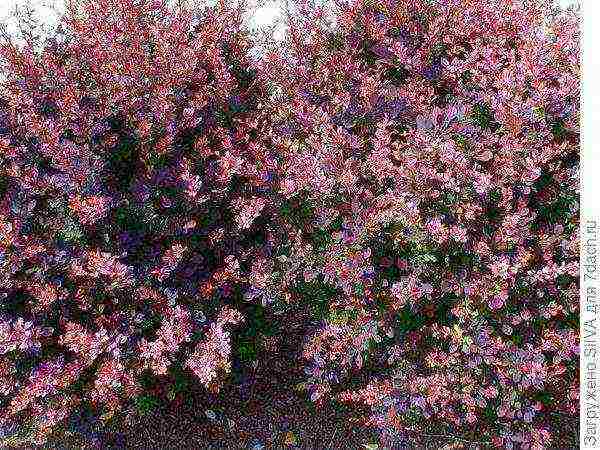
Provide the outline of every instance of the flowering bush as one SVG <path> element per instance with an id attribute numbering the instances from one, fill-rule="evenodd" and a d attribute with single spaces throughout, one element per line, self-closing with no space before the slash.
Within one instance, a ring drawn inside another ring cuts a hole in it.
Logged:
<path id="1" fill-rule="evenodd" d="M 367 423 L 380 427 L 383 445 L 393 446 L 426 429 L 429 423 L 498 448 L 545 448 L 552 438 L 551 414 L 576 415 L 578 410 L 578 265 L 579 49 L 578 16 L 573 11 L 555 11 L 549 2 L 495 1 L 357 0 L 323 6 L 301 1 L 290 6 L 286 38 L 257 57 L 242 19 L 243 7 L 172 7 L 159 0 L 81 0 L 68 3 L 59 27 L 45 42 L 30 33 L 18 44 L 6 36 L 0 47 L 3 81 L 0 93 L 0 425 L 6 442 L 43 442 L 55 426 L 87 409 L 106 419 L 133 403 L 144 408 L 153 401 L 143 390 L 148 378 L 180 386 L 182 372 L 215 393 L 231 368 L 232 353 L 254 357 L 253 332 L 243 330 L 246 314 L 253 316 L 262 307 L 282 314 L 298 308 L 310 312 L 312 329 L 302 346 L 310 400 L 362 403 L 373 409 Z M 269 328 L 251 316 L 247 326 Z"/>

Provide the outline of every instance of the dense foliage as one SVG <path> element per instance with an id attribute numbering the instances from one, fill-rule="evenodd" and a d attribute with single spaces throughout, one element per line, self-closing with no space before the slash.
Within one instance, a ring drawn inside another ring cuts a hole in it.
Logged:
<path id="1" fill-rule="evenodd" d="M 255 335 L 274 333 L 277 324 L 265 323 L 265 309 L 282 316 L 298 307 L 311 312 L 313 326 L 301 350 L 307 376 L 304 387 L 310 400 L 363 403 L 373 410 L 367 422 L 380 428 L 384 446 L 393 447 L 434 422 L 442 429 L 501 448 L 544 449 L 552 444 L 551 414 L 578 415 L 579 319 L 579 35 L 577 13 L 555 10 L 548 1 L 364 0 L 326 4 L 296 3 L 290 7 L 285 40 L 256 56 L 239 7 L 175 7 L 156 0 L 82 0 L 70 3 L 58 29 L 43 42 L 29 33 L 21 44 L 5 39 L 0 47 L 3 78 L 0 97 L 0 434 L 6 443 L 43 443 L 51 430 L 86 411 L 105 419 L 132 406 L 142 410 L 153 405 L 149 380 L 171 386 L 172 399 L 191 380 L 216 393 L 231 368 L 232 351 L 243 360 L 256 358 Z"/>

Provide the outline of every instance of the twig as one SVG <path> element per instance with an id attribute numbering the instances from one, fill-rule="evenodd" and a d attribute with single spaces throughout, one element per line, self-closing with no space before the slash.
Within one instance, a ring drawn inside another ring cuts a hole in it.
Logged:
<path id="1" fill-rule="evenodd" d="M 329 448 L 332 448 L 332 445 L 334 441 L 334 439 L 336 435 L 338 430 L 336 429 L 335 429 L 331 439 L 330 441 Z"/>

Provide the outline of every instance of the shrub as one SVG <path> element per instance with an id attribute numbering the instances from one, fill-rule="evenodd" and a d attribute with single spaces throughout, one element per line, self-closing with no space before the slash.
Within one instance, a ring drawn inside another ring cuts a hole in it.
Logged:
<path id="1" fill-rule="evenodd" d="M 216 393 L 235 359 L 248 362 L 259 358 L 257 339 L 286 326 L 268 322 L 302 309 L 311 319 L 302 349 L 309 399 L 367 405 L 373 411 L 366 423 L 380 427 L 383 445 L 391 447 L 427 430 L 431 420 L 443 431 L 500 448 L 545 448 L 552 437 L 551 413 L 576 415 L 578 406 L 578 258 L 579 76 L 578 15 L 572 11 L 557 12 L 549 2 L 387 0 L 290 4 L 287 32 L 283 41 L 252 56 L 256 45 L 243 25 L 243 6 L 170 6 L 158 0 L 70 1 L 58 28 L 43 42 L 26 29 L 20 44 L 5 33 L 0 51 L 3 79 L 0 94 L 0 382 L 0 424 L 5 444 L 42 443 L 58 424 L 77 421 L 80 414 L 106 419 L 130 407 L 143 414 L 153 410 L 164 392 L 150 387 L 158 381 L 172 400 L 193 381 Z"/>
<path id="2" fill-rule="evenodd" d="M 309 385 L 313 399 L 335 398 L 372 406 L 371 423 L 380 426 L 386 444 L 392 446 L 425 430 L 433 418 L 441 429 L 499 447 L 545 448 L 549 441 L 551 414 L 577 415 L 578 325 L 566 318 L 578 316 L 578 128 L 579 74 L 577 16 L 571 11 L 557 13 L 548 2 L 361 1 L 332 3 L 328 12 L 309 2 L 295 2 L 284 47 L 287 70 L 276 72 L 280 91 L 290 106 L 282 114 L 280 139 L 288 161 L 281 184 L 287 198 L 302 197 L 319 212 L 306 220 L 316 230 L 325 230 L 333 219 L 342 227 L 327 244 L 314 245 L 306 252 L 304 277 L 324 277 L 340 294 L 328 302 L 334 313 L 308 341 L 304 353 L 310 368 Z M 369 375 L 362 388 L 348 389 L 367 360 L 387 362 L 386 369 Z M 307 222 L 289 222 L 301 233 Z M 337 317 L 350 310 L 342 322 Z"/>
<path id="3" fill-rule="evenodd" d="M 265 232 L 260 226 L 251 227 L 274 187 L 268 176 L 273 155 L 265 144 L 259 108 L 265 82 L 257 74 L 248 55 L 250 45 L 237 7 L 175 8 L 158 1 L 101 0 L 70 3 L 55 33 L 43 44 L 30 37 L 19 43 L 7 38 L 0 48 L 3 67 L 1 159 L 1 287 L 2 421 L 5 426 L 27 423 L 28 438 L 40 444 L 50 429 L 84 406 L 107 418 L 134 399 L 138 410 L 149 411 L 157 399 L 140 382 L 148 373 L 156 378 L 172 376 L 173 362 L 182 365 L 207 387 L 216 391 L 230 366 L 230 337 L 227 328 L 244 320 L 238 311 L 239 289 L 246 281 L 239 264 L 251 259 L 259 247 L 249 236 Z"/>

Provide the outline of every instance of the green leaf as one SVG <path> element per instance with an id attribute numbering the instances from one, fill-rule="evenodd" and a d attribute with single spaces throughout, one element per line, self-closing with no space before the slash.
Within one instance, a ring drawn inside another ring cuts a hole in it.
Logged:
<path id="1" fill-rule="evenodd" d="M 157 407 L 159 403 L 158 399 L 154 396 L 146 394 L 141 395 L 135 399 L 135 404 L 137 409 L 140 414 L 145 415 L 151 412 L 153 409 Z"/>
<path id="2" fill-rule="evenodd" d="M 363 447 L 368 450 L 378 450 L 379 448 L 378 444 L 372 443 L 368 443 L 370 444 L 363 444 Z"/>
<path id="3" fill-rule="evenodd" d="M 245 362 L 255 361 L 257 357 L 257 352 L 256 343 L 249 341 L 242 343 L 238 345 L 238 353 L 241 360 Z"/>
<path id="4" fill-rule="evenodd" d="M 472 119 L 475 124 L 484 129 L 490 129 L 494 130 L 497 125 L 494 118 L 492 109 L 488 105 L 482 104 L 474 105 L 471 116 Z"/>

